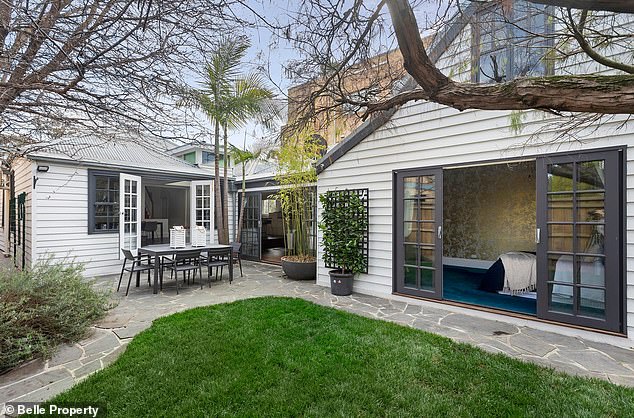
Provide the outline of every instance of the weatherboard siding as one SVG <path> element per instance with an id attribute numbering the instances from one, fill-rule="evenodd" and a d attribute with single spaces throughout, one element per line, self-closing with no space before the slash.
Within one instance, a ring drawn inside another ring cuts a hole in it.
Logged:
<path id="1" fill-rule="evenodd" d="M 36 214 L 35 233 L 38 246 L 38 258 L 50 258 L 56 261 L 72 261 L 85 264 L 85 276 L 95 276 L 113 273 L 120 269 L 119 250 L 119 234 L 88 234 L 88 168 L 79 166 L 54 164 L 49 164 L 49 171 L 40 175 L 35 188 L 36 198 Z"/>
<path id="2" fill-rule="evenodd" d="M 317 188 L 319 194 L 331 190 L 351 188 L 368 188 L 370 192 L 369 261 L 368 274 L 362 274 L 355 280 L 354 289 L 358 292 L 384 296 L 392 293 L 393 192 L 392 181 L 393 170 L 459 164 L 568 151 L 589 150 L 615 146 L 634 145 L 634 121 L 626 121 L 624 116 L 607 117 L 600 121 L 601 126 L 594 131 L 595 125 L 577 133 L 576 137 L 566 136 L 557 138 L 562 128 L 560 119 L 542 112 L 528 111 L 518 113 L 522 124 L 519 132 L 511 128 L 512 112 L 471 110 L 461 112 L 438 104 L 417 102 L 408 104 L 399 109 L 389 121 L 320 173 Z M 634 149 L 628 148 L 626 152 L 626 253 L 626 307 L 629 338 L 634 339 Z M 437 62 L 438 69 L 455 80 L 471 81 L 471 26 L 467 25 Z M 615 72 L 587 58 L 580 56 L 554 62 L 555 74 L 590 72 L 606 74 Z M 323 251 L 319 244 L 317 283 L 329 287 L 328 269 L 324 266 L 322 257 Z M 613 49 L 601 51 L 614 59 L 632 63 L 631 51 Z M 630 26 L 634 23 L 634 16 L 621 23 Z M 318 218 L 321 218 L 322 205 L 318 204 Z M 322 235 L 320 230 L 317 237 L 320 243 Z"/>
<path id="3" fill-rule="evenodd" d="M 391 121 L 364 140 L 320 174 L 318 184 L 318 194 L 329 190 L 366 187 L 370 189 L 370 230 L 369 239 L 370 257 L 368 274 L 362 274 L 355 282 L 355 291 L 380 295 L 392 294 L 392 204 L 392 171 L 402 169 L 468 163 L 567 151 L 598 149 L 606 147 L 634 145 L 634 122 L 623 123 L 624 117 L 615 117 L 594 132 L 590 132 L 583 142 L 570 141 L 551 143 L 557 132 L 542 135 L 540 140 L 531 140 L 530 135 L 554 119 L 548 116 L 545 121 L 540 113 L 527 111 L 521 133 L 516 135 L 510 128 L 509 112 L 466 111 L 460 112 L 430 102 L 406 105 L 396 113 Z M 628 330 L 631 337 L 634 333 L 634 149 L 627 149 L 627 292 Z M 328 271 L 320 260 L 317 281 L 320 285 L 328 285 Z M 321 217 L 321 205 L 317 209 Z M 319 252 L 321 258 L 322 249 L 320 245 Z"/>
<path id="4" fill-rule="evenodd" d="M 56 261 L 73 261 L 83 263 L 86 269 L 84 273 L 87 277 L 118 273 L 122 262 L 119 258 L 119 233 L 99 234 L 88 234 L 88 168 L 76 165 L 50 164 L 48 173 L 39 173 L 35 191 L 36 222 L 34 228 L 37 245 L 37 254 L 40 259 L 51 258 Z M 230 205 L 229 212 L 230 226 L 233 220 L 233 211 Z"/>

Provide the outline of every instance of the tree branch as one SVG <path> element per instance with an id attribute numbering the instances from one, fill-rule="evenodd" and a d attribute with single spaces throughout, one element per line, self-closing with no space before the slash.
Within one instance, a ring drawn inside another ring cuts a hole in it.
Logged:
<path id="1" fill-rule="evenodd" d="M 527 0 L 532 3 L 548 5 L 567 8 L 602 11 L 606 11 L 622 13 L 634 13 L 634 1 L 630 0 Z"/>
<path id="2" fill-rule="evenodd" d="M 393 105 L 404 104 L 407 100 L 418 99 L 430 100 L 459 110 L 472 109 L 495 110 L 520 110 L 535 109 L 574 112 L 588 112 L 612 114 L 634 114 L 634 75 L 610 75 L 606 76 L 584 75 L 574 75 L 524 78 L 493 85 L 485 85 L 454 82 L 442 74 L 434 65 L 426 54 L 413 11 L 407 0 L 388 0 L 388 4 L 400 48 L 405 61 L 405 68 L 422 89 L 414 92 L 398 95 L 383 103 L 372 104 L 368 108 L 368 113 Z"/>

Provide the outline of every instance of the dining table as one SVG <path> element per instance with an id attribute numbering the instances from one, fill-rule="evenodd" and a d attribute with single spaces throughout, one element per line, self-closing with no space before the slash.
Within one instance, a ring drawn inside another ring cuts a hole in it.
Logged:
<path id="1" fill-rule="evenodd" d="M 188 243 L 185 247 L 173 248 L 168 244 L 158 244 L 156 245 L 150 245 L 139 247 L 138 251 L 140 255 L 147 255 L 150 257 L 154 257 L 153 270 L 154 277 L 153 282 L 153 293 L 155 294 L 159 293 L 159 281 L 161 264 L 160 260 L 162 256 L 167 256 L 174 255 L 180 252 L 195 250 L 200 250 L 202 252 L 212 256 L 227 256 L 229 261 L 229 273 L 230 283 L 233 279 L 233 253 L 231 245 L 215 244 L 210 244 L 202 246 L 193 246 Z"/>

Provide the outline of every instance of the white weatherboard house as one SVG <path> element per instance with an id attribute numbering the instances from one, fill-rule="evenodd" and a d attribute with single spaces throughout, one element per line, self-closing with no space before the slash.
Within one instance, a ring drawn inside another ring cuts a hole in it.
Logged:
<path id="1" fill-rule="evenodd" d="M 387 297 L 421 298 L 470 309 L 476 314 L 514 321 L 531 320 L 535 326 L 586 333 L 631 345 L 634 333 L 634 122 L 623 115 L 604 119 L 571 137 L 558 117 L 537 111 L 520 112 L 467 110 L 462 112 L 435 103 L 415 102 L 381 114 L 366 122 L 318 162 L 318 194 L 331 190 L 367 188 L 369 192 L 369 268 L 354 281 L 354 291 Z M 491 31 L 502 31 L 507 23 L 500 21 L 482 29 L 468 18 L 479 17 L 476 21 L 495 21 L 475 13 L 488 13 L 471 6 L 438 36 L 429 55 L 445 73 L 461 81 L 481 80 L 495 53 L 506 75 L 511 77 L 528 64 L 532 75 L 609 71 L 594 62 L 555 61 L 550 67 L 541 60 L 544 48 L 528 48 L 514 39 L 491 49 Z M 538 14 L 527 17 L 516 10 L 516 17 L 538 28 L 549 20 Z M 322 260 L 318 266 L 317 284 L 329 286 L 328 270 Z M 617 58 L 632 63 L 631 52 L 612 51 Z"/>
<path id="2" fill-rule="evenodd" d="M 82 138 L 75 140 L 68 140 L 52 149 L 44 149 L 17 160 L 3 174 L 6 187 L 3 197 L 2 251 L 15 256 L 16 266 L 32 267 L 41 258 L 70 259 L 86 264 L 85 276 L 119 273 L 121 267 L 121 248 L 134 250 L 143 244 L 169 242 L 169 228 L 175 225 L 203 225 L 211 232 L 214 227 L 213 174 L 165 152 L 134 142 L 107 142 L 94 138 Z M 17 204 L 17 218 L 14 222 L 8 208 L 11 196 L 24 199 L 24 205 Z M 231 226 L 234 208 L 229 208 Z M 216 234 L 210 235 L 207 240 L 216 239 Z"/>

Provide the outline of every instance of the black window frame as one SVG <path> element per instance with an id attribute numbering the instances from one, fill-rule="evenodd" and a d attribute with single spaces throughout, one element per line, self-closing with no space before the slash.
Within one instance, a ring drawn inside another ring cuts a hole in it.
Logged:
<path id="1" fill-rule="evenodd" d="M 116 178 L 119 182 L 120 173 L 111 171 L 99 170 L 88 170 L 88 235 L 99 234 L 119 234 L 120 228 L 114 229 L 103 230 L 95 228 L 95 222 L 96 188 L 96 181 L 97 177 L 105 177 Z M 118 187 L 121 187 L 120 183 Z"/>

